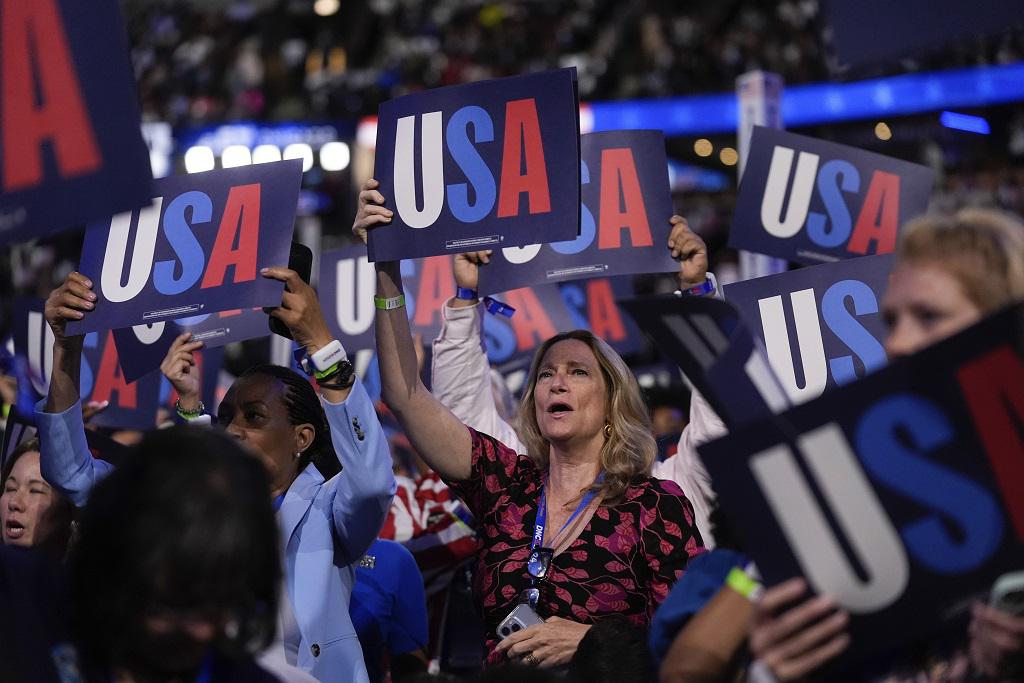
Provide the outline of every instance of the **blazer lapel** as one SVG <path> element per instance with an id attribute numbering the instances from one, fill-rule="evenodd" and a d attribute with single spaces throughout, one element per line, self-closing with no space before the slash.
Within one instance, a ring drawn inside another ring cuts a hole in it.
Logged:
<path id="1" fill-rule="evenodd" d="M 286 492 L 285 497 L 280 509 L 280 520 L 282 544 L 285 554 L 297 526 L 306 515 L 310 508 L 317 492 L 324 479 L 314 465 L 310 463 L 298 476 Z"/>

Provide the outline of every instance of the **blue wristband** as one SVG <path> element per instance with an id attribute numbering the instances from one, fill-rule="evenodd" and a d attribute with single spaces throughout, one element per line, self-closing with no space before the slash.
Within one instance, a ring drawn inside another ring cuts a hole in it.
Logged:
<path id="1" fill-rule="evenodd" d="M 489 297 L 484 297 L 483 302 L 486 310 L 493 315 L 501 315 L 510 318 L 514 315 L 516 309 L 504 303 L 494 299 L 488 296 Z"/>
<path id="2" fill-rule="evenodd" d="M 474 301 L 478 299 L 478 292 L 472 289 L 461 287 L 457 287 L 455 298 L 462 300 Z"/>

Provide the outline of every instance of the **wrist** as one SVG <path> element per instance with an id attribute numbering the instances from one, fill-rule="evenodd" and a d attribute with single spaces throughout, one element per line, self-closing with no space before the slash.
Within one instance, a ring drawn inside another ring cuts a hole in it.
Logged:
<path id="1" fill-rule="evenodd" d="M 179 391 L 179 397 L 177 401 L 176 406 L 187 412 L 191 412 L 201 410 L 202 404 L 199 393 L 198 392 L 194 393 L 191 392 L 183 393 Z"/>

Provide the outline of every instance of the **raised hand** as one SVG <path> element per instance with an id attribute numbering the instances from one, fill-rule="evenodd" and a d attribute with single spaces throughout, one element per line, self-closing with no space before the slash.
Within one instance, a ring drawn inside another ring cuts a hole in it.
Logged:
<path id="1" fill-rule="evenodd" d="M 69 343 L 81 344 L 82 334 L 67 338 L 65 331 L 67 320 L 82 320 L 86 313 L 94 309 L 96 296 L 92 291 L 92 282 L 85 276 L 77 272 L 71 272 L 60 286 L 51 292 L 45 303 L 44 315 L 53 332 L 55 339 L 55 345 L 65 345 Z"/>
<path id="2" fill-rule="evenodd" d="M 488 264 L 493 251 L 489 250 L 475 252 L 461 253 L 456 255 L 453 262 L 453 274 L 457 286 L 477 291 L 479 280 L 479 266 Z M 475 301 L 455 299 L 455 307 L 475 305 Z"/>
<path id="3" fill-rule="evenodd" d="M 358 197 L 358 205 L 357 212 L 352 228 L 353 234 L 365 244 L 367 240 L 367 234 L 368 230 L 379 225 L 389 224 L 394 213 L 383 206 L 385 199 L 377 189 L 380 183 L 374 179 L 369 179 L 363 185 Z"/>
<path id="4" fill-rule="evenodd" d="M 161 373 L 169 380 L 179 396 L 179 405 L 186 410 L 194 410 L 198 408 L 202 391 L 200 375 L 197 371 L 194 352 L 203 347 L 203 341 L 191 341 L 193 333 L 187 332 L 178 336 L 173 342 L 160 366 Z"/>
<path id="5" fill-rule="evenodd" d="M 749 634 L 750 649 L 756 658 L 769 668 L 778 681 L 798 680 L 840 654 L 850 643 L 845 629 L 849 619 L 847 613 L 838 609 L 830 596 L 820 596 L 800 601 L 807 591 L 807 585 L 802 578 L 793 578 L 766 591 L 756 606 Z"/>
<path id="6" fill-rule="evenodd" d="M 285 288 L 281 306 L 268 310 L 269 315 L 278 319 L 286 325 L 292 334 L 293 339 L 305 348 L 307 353 L 311 355 L 332 341 L 333 337 L 322 313 L 316 291 L 293 270 L 283 267 L 270 267 L 261 270 L 261 276 L 285 282 Z"/>
<path id="7" fill-rule="evenodd" d="M 681 290 L 704 282 L 708 272 L 708 259 L 707 248 L 702 238 L 690 229 L 686 220 L 675 214 L 670 220 L 672 227 L 668 241 L 668 245 L 672 258 L 680 262 L 680 269 L 677 275 Z"/>

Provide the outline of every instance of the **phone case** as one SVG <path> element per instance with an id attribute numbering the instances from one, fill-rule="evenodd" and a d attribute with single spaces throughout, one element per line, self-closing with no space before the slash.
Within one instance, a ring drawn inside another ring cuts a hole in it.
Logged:
<path id="1" fill-rule="evenodd" d="M 516 607 L 499 625 L 496 631 L 500 638 L 503 639 L 517 632 L 530 626 L 543 623 L 543 619 L 527 604 L 521 604 Z"/>

